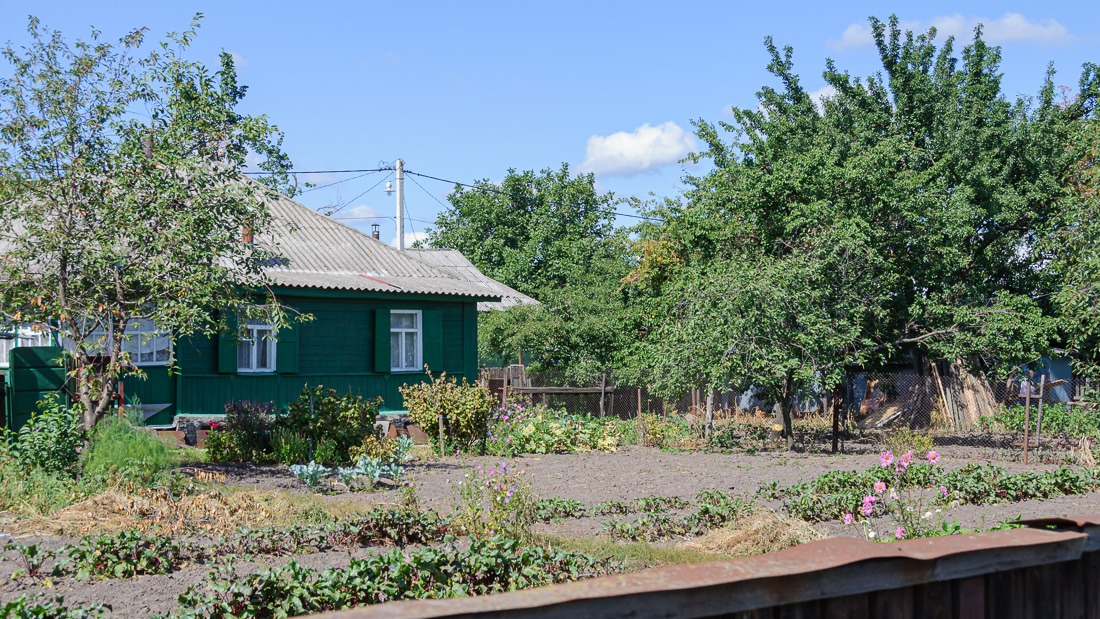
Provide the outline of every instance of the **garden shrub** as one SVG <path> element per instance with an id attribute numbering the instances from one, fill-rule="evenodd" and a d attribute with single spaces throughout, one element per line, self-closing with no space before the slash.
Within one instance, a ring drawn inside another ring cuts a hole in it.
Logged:
<path id="1" fill-rule="evenodd" d="M 368 400 L 352 394 L 340 395 L 336 390 L 319 386 L 305 387 L 297 399 L 289 405 L 285 415 L 279 416 L 275 423 L 276 428 L 300 434 L 313 443 L 312 460 L 328 465 L 344 464 L 353 461 L 349 451 L 362 443 L 364 437 L 375 432 L 375 424 L 382 402 L 380 398 Z"/>
<path id="2" fill-rule="evenodd" d="M 9 453 L 0 453 L 0 511 L 23 515 L 47 515 L 87 497 L 82 485 L 70 474 L 49 472 L 40 468 L 28 467 Z"/>
<path id="3" fill-rule="evenodd" d="M 390 439 L 379 436 L 374 432 L 365 436 L 360 444 L 351 448 L 349 453 L 353 461 L 357 461 L 364 456 L 370 458 L 387 460 L 392 457 L 397 449 L 398 444 L 396 439 Z"/>
<path id="4" fill-rule="evenodd" d="M 406 385 L 399 388 L 411 421 L 419 426 L 438 446 L 439 432 L 438 416 L 443 415 L 448 449 L 452 447 L 462 449 L 485 439 L 490 414 L 497 400 L 485 387 L 469 384 L 463 376 L 461 384 L 444 372 L 437 376 L 429 375 L 429 382 Z"/>
<path id="5" fill-rule="evenodd" d="M 486 449 L 488 454 L 509 457 L 519 454 L 575 453 L 585 451 L 614 451 L 619 443 L 618 424 L 611 419 L 603 420 L 585 415 L 571 415 L 562 410 L 555 410 L 541 404 L 533 406 L 523 402 L 511 402 L 492 411 L 487 432 Z"/>
<path id="6" fill-rule="evenodd" d="M 1077 438 L 1100 437 L 1100 411 L 1093 407 L 1082 406 L 1074 407 L 1056 404 L 1044 404 L 1042 415 L 1042 426 L 1041 430 L 1044 435 L 1059 435 Z M 993 432 L 1022 433 L 1025 425 L 1025 406 L 1018 404 L 1002 407 L 991 417 L 980 417 L 978 421 L 980 428 L 985 431 Z M 1029 431 L 1033 433 L 1039 430 L 1038 402 L 1032 402 L 1029 423 Z"/>
<path id="7" fill-rule="evenodd" d="M 696 429 L 689 420 L 679 415 L 670 415 L 664 418 L 656 414 L 642 413 L 642 424 L 644 428 L 643 439 L 643 444 L 660 448 L 694 448 L 699 444 L 702 438 L 702 427 L 700 423 Z"/>
<path id="8" fill-rule="evenodd" d="M 153 484 L 160 474 L 178 464 L 178 458 L 169 445 L 150 431 L 134 427 L 126 418 L 108 417 L 99 422 L 93 431 L 89 447 L 83 458 L 83 472 L 85 477 L 119 478 L 145 486 Z"/>
<path id="9" fill-rule="evenodd" d="M 212 462 L 268 462 L 272 461 L 271 434 L 273 423 L 273 405 L 269 403 L 260 403 L 248 401 L 235 401 L 225 404 L 225 419 L 221 423 L 211 424 L 211 430 L 206 439 L 207 459 Z"/>
<path id="10" fill-rule="evenodd" d="M 39 468 L 50 473 L 60 473 L 72 476 L 76 474 L 76 466 L 78 459 L 78 449 L 82 446 L 84 438 L 83 426 L 79 410 L 59 405 L 55 403 L 41 402 L 37 411 L 33 412 L 30 419 L 18 432 L 11 454 L 26 466 Z"/>
<path id="11" fill-rule="evenodd" d="M 932 438 L 926 434 L 914 431 L 908 427 L 904 426 L 888 430 L 883 436 L 883 447 L 886 452 L 903 454 L 910 450 L 916 453 L 926 453 L 933 450 L 934 446 Z"/>
<path id="12" fill-rule="evenodd" d="M 303 433 L 285 428 L 276 427 L 271 434 L 272 451 L 276 462 L 283 464 L 292 464 L 305 462 L 310 460 L 310 447 L 309 440 Z"/>

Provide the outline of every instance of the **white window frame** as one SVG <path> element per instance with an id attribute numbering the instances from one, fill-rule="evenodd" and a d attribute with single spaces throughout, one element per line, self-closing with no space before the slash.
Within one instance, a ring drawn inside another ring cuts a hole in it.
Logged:
<path id="1" fill-rule="evenodd" d="M 237 373 L 275 373 L 277 368 L 277 333 L 272 323 L 261 318 L 250 318 L 242 316 L 240 319 L 243 324 L 242 329 L 242 337 L 238 342 L 237 365 Z M 261 338 L 267 338 L 268 344 L 268 359 L 259 359 L 261 347 L 257 345 Z M 240 347 L 246 344 L 249 346 L 249 359 L 247 365 L 241 366 Z M 265 310 L 267 306 L 261 306 L 256 309 Z"/>
<path id="2" fill-rule="evenodd" d="M 12 331 L 17 335 L 11 340 L 0 340 L 0 367 L 9 367 L 9 354 L 12 349 L 22 347 L 36 347 L 49 346 L 51 342 L 50 332 L 45 326 L 37 329 L 31 324 L 20 324 L 18 325 L 8 325 L 0 326 L 0 331 Z"/>
<path id="3" fill-rule="evenodd" d="M 418 372 L 423 370 L 423 319 L 422 310 L 390 310 L 390 335 L 391 343 L 394 332 L 403 334 L 399 339 L 398 363 L 394 364 L 391 347 L 391 372 Z M 416 333 L 416 347 L 414 363 L 412 367 L 406 367 L 401 364 L 405 357 L 405 333 Z M 395 314 L 415 315 L 415 328 L 401 328 L 393 326 L 393 318 Z"/>
<path id="4" fill-rule="evenodd" d="M 129 353 L 131 365 L 141 367 L 150 366 L 166 366 L 171 363 L 173 352 L 173 345 L 169 331 L 157 328 L 156 324 L 152 319 L 134 318 L 128 322 L 122 338 L 121 352 Z M 168 338 L 167 357 L 162 360 L 156 360 L 156 350 L 154 346 L 157 338 Z M 142 351 L 147 351 L 153 353 L 153 360 L 144 362 L 140 360 Z"/>

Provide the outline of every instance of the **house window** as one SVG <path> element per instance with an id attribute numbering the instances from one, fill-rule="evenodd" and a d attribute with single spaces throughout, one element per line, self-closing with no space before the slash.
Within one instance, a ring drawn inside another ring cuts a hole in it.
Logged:
<path id="1" fill-rule="evenodd" d="M 418 371 L 422 369 L 422 318 L 420 310 L 414 311 L 390 311 L 390 320 L 391 371 Z"/>
<path id="2" fill-rule="evenodd" d="M 147 319 L 133 319 L 128 322 L 123 339 L 121 348 L 123 353 L 128 353 L 131 364 L 138 366 L 145 366 L 168 365 L 171 355 L 171 340 L 170 335 L 167 331 L 158 329 L 154 321 Z"/>
<path id="3" fill-rule="evenodd" d="M 274 372 L 276 368 L 276 346 L 275 331 L 269 320 L 262 318 L 245 318 L 242 338 L 238 344 L 237 366 L 238 372 Z"/>
<path id="4" fill-rule="evenodd" d="M 13 348 L 22 347 L 29 347 L 50 346 L 50 333 L 45 327 L 26 325 L 16 327 L 0 325 L 0 333 L 4 333 L 4 337 L 0 338 L 0 367 L 8 367 L 10 352 Z"/>

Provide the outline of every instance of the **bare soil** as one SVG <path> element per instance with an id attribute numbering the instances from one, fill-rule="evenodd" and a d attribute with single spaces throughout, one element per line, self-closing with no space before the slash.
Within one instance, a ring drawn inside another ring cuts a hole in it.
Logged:
<path id="1" fill-rule="evenodd" d="M 781 486 L 809 479 L 829 470 L 866 469 L 879 461 L 877 453 L 842 455 L 770 453 L 747 454 L 675 453 L 640 447 L 624 447 L 613 453 L 524 456 L 509 461 L 509 466 L 524 470 L 537 496 L 575 499 L 589 505 L 610 500 L 628 500 L 648 496 L 673 496 L 693 499 L 700 491 L 713 489 L 752 494 L 760 484 L 777 481 Z M 104 580 L 85 582 L 70 578 L 55 579 L 49 584 L 24 577 L 12 580 L 11 574 L 20 567 L 10 551 L 0 563 L 0 601 L 9 601 L 23 594 L 63 595 L 66 603 L 106 603 L 112 607 L 111 617 L 145 617 L 172 612 L 179 594 L 204 579 L 211 566 L 190 566 L 167 576 L 144 576 L 128 580 Z M 990 506 L 963 506 L 946 511 L 946 520 L 957 520 L 966 528 L 987 528 L 1005 519 L 1100 514 L 1100 492 L 1086 495 Z M 412 463 L 409 478 L 422 505 L 446 512 L 452 506 L 455 486 L 475 465 L 499 466 L 500 458 L 460 457 Z M 225 475 L 226 485 L 309 494 L 309 490 L 289 474 L 285 467 L 245 465 L 203 465 L 204 469 Z M 540 527 L 543 532 L 565 536 L 600 536 L 606 517 L 565 520 Z M 294 557 L 299 563 L 316 568 L 345 566 L 350 557 L 370 555 L 382 549 L 363 549 L 352 552 L 321 553 Z M 329 499 L 371 505 L 397 504 L 401 499 L 400 489 L 338 495 Z M 943 466 L 956 467 L 971 461 L 985 462 L 985 453 L 960 447 L 944 449 Z M 814 525 L 817 530 L 829 536 L 857 535 L 859 531 L 836 522 Z M 55 537 L 25 536 L 18 540 L 53 549 L 75 540 Z M 238 572 L 246 573 L 289 562 L 289 557 L 257 563 L 237 563 Z M 1054 466 L 997 462 L 1012 471 L 1050 468 Z M 771 507 L 781 510 L 781 503 L 771 503 Z"/>

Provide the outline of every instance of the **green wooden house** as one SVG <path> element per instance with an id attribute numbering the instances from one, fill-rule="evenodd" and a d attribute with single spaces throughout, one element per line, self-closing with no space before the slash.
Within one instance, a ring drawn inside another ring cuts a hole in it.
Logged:
<path id="1" fill-rule="evenodd" d="M 475 380 L 477 372 L 477 303 L 501 300 L 498 293 L 482 283 L 467 280 L 415 257 L 282 196 L 270 204 L 275 223 L 252 241 L 275 250 L 283 260 L 266 269 L 280 303 L 314 318 L 277 331 L 259 319 L 242 326 L 243 338 L 234 333 L 216 337 L 185 337 L 174 340 L 147 321 L 132 321 L 127 327 L 127 350 L 146 378 L 124 377 L 122 387 L 125 400 L 141 407 L 150 426 L 172 426 L 179 416 L 205 416 L 221 414 L 227 401 L 244 400 L 271 402 L 282 409 L 307 386 L 319 385 L 383 400 L 383 412 L 403 411 L 399 386 L 428 379 L 423 368 Z M 24 397 L 18 404 L 11 400 L 21 372 L 39 371 L 20 366 L 20 357 L 9 352 L 3 376 L 7 425 L 19 425 L 29 414 Z"/>

